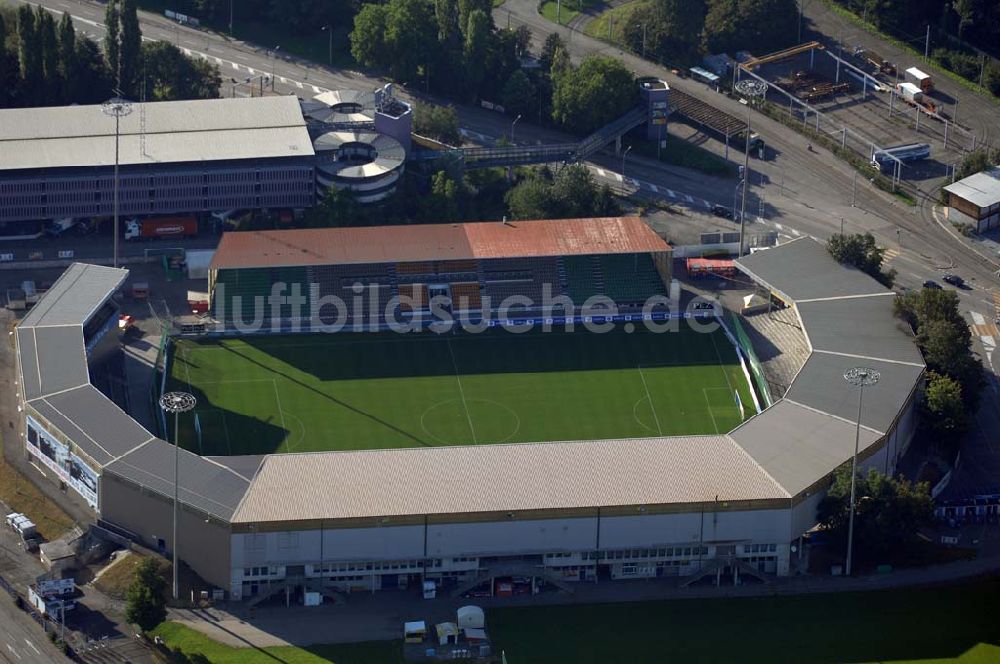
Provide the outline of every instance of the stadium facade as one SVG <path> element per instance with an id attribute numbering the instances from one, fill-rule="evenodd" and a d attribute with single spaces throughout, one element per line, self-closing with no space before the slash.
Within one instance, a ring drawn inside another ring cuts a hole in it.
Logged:
<path id="1" fill-rule="evenodd" d="M 718 435 L 206 458 L 180 451 L 181 558 L 206 580 L 235 599 L 260 598 L 277 591 L 400 588 L 423 579 L 437 579 L 456 593 L 497 575 L 532 576 L 563 586 L 569 581 L 714 574 L 789 574 L 797 539 L 815 524 L 816 509 L 837 467 L 850 460 L 856 442 L 857 392 L 843 380 L 844 371 L 861 363 L 881 371 L 881 382 L 867 391 L 859 432 L 861 466 L 892 472 L 914 433 L 916 393 L 925 368 L 911 336 L 892 315 L 892 293 L 864 274 L 833 262 L 823 246 L 805 238 L 740 259 L 738 268 L 796 309 L 812 352 L 785 395 L 731 432 Z M 63 275 L 16 329 L 26 450 L 72 480 L 84 473 L 97 492 L 69 483 L 91 501 L 103 521 L 150 547 L 171 550 L 172 446 L 140 426 L 91 385 L 87 368 L 114 312 L 112 295 L 128 277 L 126 271 L 76 264 Z M 337 244 L 306 235 L 307 248 L 271 234 L 262 235 L 277 254 L 255 259 L 253 235 L 228 236 L 217 255 L 215 270 L 265 270 L 272 282 L 283 278 L 278 268 L 350 265 L 351 253 L 334 260 Z M 580 253 L 599 256 L 608 251 L 631 255 L 670 254 L 667 246 L 616 219 Z M 440 252 L 439 260 L 458 261 L 455 245 L 371 243 L 369 250 L 352 265 L 396 266 Z M 533 245 L 508 240 L 518 231 L 492 223 L 509 238 L 503 246 L 531 254 Z M 487 229 L 446 224 L 467 239 Z M 431 226 L 439 239 L 459 236 Z M 362 237 L 379 229 L 349 229 Z"/>

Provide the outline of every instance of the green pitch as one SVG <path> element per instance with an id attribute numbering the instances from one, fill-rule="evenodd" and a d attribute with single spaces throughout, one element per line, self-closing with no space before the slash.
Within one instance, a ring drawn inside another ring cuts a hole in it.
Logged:
<path id="1" fill-rule="evenodd" d="M 753 400 L 735 350 L 723 332 L 697 333 L 682 323 L 678 332 L 655 334 L 641 328 L 630 334 L 621 330 L 600 334 L 585 331 L 513 333 L 501 329 L 479 334 L 356 334 L 264 336 L 177 342 L 173 350 L 168 388 L 190 390 L 198 398 L 197 421 L 202 435 L 196 434 L 193 417 L 185 417 L 181 429 L 182 446 L 204 455 L 217 455 L 548 441 L 725 433 L 743 419 L 733 393 L 738 391 L 747 417 L 753 414 Z"/>

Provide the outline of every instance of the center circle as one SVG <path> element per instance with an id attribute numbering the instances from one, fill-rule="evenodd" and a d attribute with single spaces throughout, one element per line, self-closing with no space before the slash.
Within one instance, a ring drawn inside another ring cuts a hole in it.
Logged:
<path id="1" fill-rule="evenodd" d="M 421 416 L 421 427 L 434 443 L 442 445 L 489 444 L 509 442 L 518 434 L 521 424 L 519 416 L 512 408 L 500 402 L 488 399 L 468 399 L 454 398 L 431 405 Z"/>

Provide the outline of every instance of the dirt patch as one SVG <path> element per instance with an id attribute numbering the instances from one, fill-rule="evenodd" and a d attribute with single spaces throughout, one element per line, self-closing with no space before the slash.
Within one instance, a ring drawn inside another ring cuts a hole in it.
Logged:
<path id="1" fill-rule="evenodd" d="M 47 499 L 35 485 L 22 475 L 0 455 L 0 500 L 14 511 L 24 513 L 36 524 L 37 530 L 47 542 L 57 539 L 73 526 L 73 520 L 58 505 Z"/>

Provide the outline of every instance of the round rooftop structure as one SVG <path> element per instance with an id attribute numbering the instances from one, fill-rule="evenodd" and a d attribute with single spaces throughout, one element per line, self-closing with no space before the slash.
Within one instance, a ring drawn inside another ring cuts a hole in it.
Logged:
<path id="1" fill-rule="evenodd" d="M 331 188 L 344 189 L 354 192 L 360 202 L 373 202 L 386 197 L 394 191 L 396 183 L 403 172 L 406 155 L 404 147 L 394 138 L 380 133 L 361 131 L 331 131 L 321 135 L 314 140 L 313 146 L 317 156 L 316 170 L 318 191 L 321 195 L 324 190 Z"/>
<path id="2" fill-rule="evenodd" d="M 318 95 L 303 108 L 306 114 L 318 121 L 331 124 L 348 124 L 373 123 L 376 109 L 375 93 L 352 90 L 339 90 L 326 92 Z"/>

